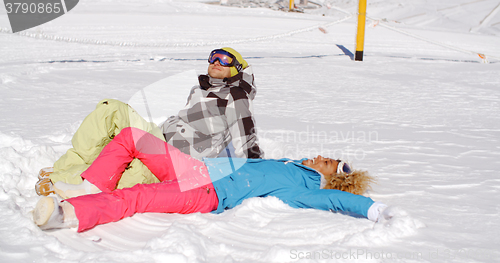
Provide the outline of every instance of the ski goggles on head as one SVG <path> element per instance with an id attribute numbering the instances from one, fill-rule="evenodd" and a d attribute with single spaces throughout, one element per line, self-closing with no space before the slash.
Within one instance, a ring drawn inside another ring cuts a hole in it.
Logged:
<path id="1" fill-rule="evenodd" d="M 208 61 L 210 64 L 216 63 L 214 62 L 218 60 L 221 65 L 230 67 L 231 66 L 235 66 L 238 71 L 240 71 L 242 67 L 241 65 L 234 56 L 230 53 L 222 49 L 216 49 L 211 52 L 209 56 Z"/>
<path id="2" fill-rule="evenodd" d="M 352 170 L 350 166 L 345 162 L 339 159 L 338 161 L 337 159 L 338 164 L 337 169 L 337 174 L 343 173 L 348 174 L 352 173 Z"/>

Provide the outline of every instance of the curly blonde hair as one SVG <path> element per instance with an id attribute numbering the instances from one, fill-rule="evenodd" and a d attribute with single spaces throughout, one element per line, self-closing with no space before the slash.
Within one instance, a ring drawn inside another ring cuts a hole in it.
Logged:
<path id="1" fill-rule="evenodd" d="M 355 170 L 351 174 L 339 173 L 341 174 L 334 173 L 330 175 L 325 175 L 325 180 L 326 178 L 327 183 L 323 189 L 335 189 L 359 195 L 362 195 L 366 190 L 371 189 L 370 183 L 375 182 L 375 180 L 367 171 Z"/>

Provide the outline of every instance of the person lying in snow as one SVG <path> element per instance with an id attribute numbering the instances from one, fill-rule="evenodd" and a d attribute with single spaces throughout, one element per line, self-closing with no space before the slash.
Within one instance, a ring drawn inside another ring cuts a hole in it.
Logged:
<path id="1" fill-rule="evenodd" d="M 263 158 L 264 154 L 259 146 L 252 109 L 252 101 L 257 93 L 252 68 L 237 51 L 228 47 L 220 49 L 216 49 L 209 53 L 207 74 L 198 76 L 198 84 L 192 88 L 185 107 L 175 116 L 169 117 L 160 128 L 152 123 L 147 122 L 125 103 L 115 100 L 108 99 L 100 101 L 95 110 L 86 117 L 72 138 L 73 147 L 55 162 L 52 172 L 46 172 L 42 170 L 35 188 L 39 195 L 47 195 L 53 191 L 52 184 L 61 181 L 66 183 L 77 184 L 82 182 L 81 173 L 86 170 L 99 154 L 104 146 L 125 127 L 134 127 L 143 129 L 166 141 L 183 152 L 201 160 L 204 156 L 213 158 L 224 152 L 229 144 L 233 150 L 232 155 L 239 158 Z M 129 166 L 119 182 L 117 188 L 127 188 L 139 184 L 156 183 L 160 180 L 139 161 L 135 159 Z"/>
<path id="2" fill-rule="evenodd" d="M 388 206 L 359 194 L 365 191 L 373 179 L 364 171 L 354 171 L 344 162 L 319 156 L 312 159 L 293 160 L 283 159 L 278 160 L 231 158 L 206 158 L 202 161 L 193 158 L 151 134 L 135 128 L 125 128 L 105 147 L 99 156 L 81 176 L 86 180 L 80 185 L 67 184 L 58 192 L 65 200 L 60 202 L 56 196 L 43 197 L 37 204 L 33 214 L 35 224 L 44 230 L 58 228 L 78 227 L 78 232 L 85 231 L 99 225 L 120 220 L 138 213 L 154 212 L 159 213 L 220 213 L 241 204 L 243 200 L 254 197 L 275 196 L 292 207 L 339 211 L 366 217 L 374 222 L 387 215 L 381 212 Z M 116 189 L 116 185 L 128 164 L 134 158 L 140 159 L 163 182 L 152 184 L 139 184 L 131 188 Z M 339 183 L 338 177 L 345 178 Z"/>

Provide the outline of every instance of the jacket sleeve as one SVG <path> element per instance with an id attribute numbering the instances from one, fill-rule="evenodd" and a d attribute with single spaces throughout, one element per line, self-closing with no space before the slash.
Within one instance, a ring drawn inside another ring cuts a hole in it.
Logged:
<path id="1" fill-rule="evenodd" d="M 235 149 L 235 155 L 239 158 L 263 158 L 263 152 L 258 145 L 258 139 L 256 133 L 255 122 L 252 111 L 252 102 L 248 97 L 246 92 L 240 88 L 231 88 L 230 93 L 231 93 L 226 110 L 226 116 L 230 134 L 232 138 L 232 142 Z"/>
<path id="2" fill-rule="evenodd" d="M 338 190 L 326 189 L 321 189 L 313 190 L 305 188 L 292 189 L 293 194 L 283 198 L 277 197 L 291 206 L 297 208 L 311 208 L 335 212 L 347 213 L 348 214 L 366 217 L 369 208 L 375 202 L 370 198 Z"/>

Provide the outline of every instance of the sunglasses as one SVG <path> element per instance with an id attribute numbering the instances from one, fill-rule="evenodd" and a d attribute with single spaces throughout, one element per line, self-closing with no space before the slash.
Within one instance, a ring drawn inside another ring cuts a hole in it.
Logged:
<path id="1" fill-rule="evenodd" d="M 231 66 L 235 66 L 239 73 L 240 69 L 241 70 L 242 66 L 234 56 L 230 53 L 224 50 L 220 49 L 216 49 L 211 52 L 209 56 L 208 61 L 210 64 L 216 63 L 214 62 L 218 60 L 221 65 L 230 67 Z"/>
<path id="2" fill-rule="evenodd" d="M 338 164 L 337 169 L 337 174 L 343 173 L 348 174 L 352 173 L 352 170 L 350 166 L 345 162 L 339 159 L 338 161 L 337 159 Z"/>

